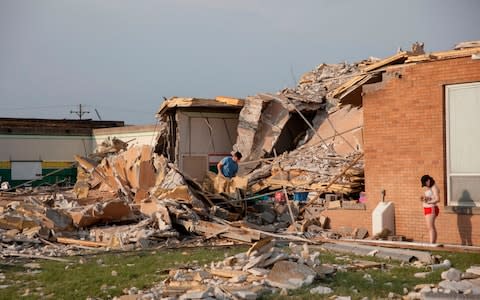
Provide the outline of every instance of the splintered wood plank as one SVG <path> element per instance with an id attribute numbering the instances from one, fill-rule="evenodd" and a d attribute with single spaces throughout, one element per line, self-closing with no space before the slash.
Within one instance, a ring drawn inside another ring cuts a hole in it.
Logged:
<path id="1" fill-rule="evenodd" d="M 134 164 L 127 168 L 126 172 L 128 181 L 132 189 L 138 189 L 139 187 L 139 179 L 140 167 L 138 163 L 138 162 Z"/>
<path id="2" fill-rule="evenodd" d="M 273 239 L 273 237 L 266 237 L 253 244 L 247 252 L 248 257 L 249 256 L 255 251 L 258 253 L 264 253 L 271 249 L 271 248 L 275 246 L 275 243 L 271 243 Z"/>
<path id="3" fill-rule="evenodd" d="M 329 191 L 328 190 L 340 177 L 344 175 L 346 171 L 355 165 L 364 155 L 365 154 L 361 153 L 349 164 L 338 174 L 329 182 L 325 188 L 325 190 Z"/>
<path id="4" fill-rule="evenodd" d="M 129 167 L 134 164 L 139 157 L 140 155 L 138 147 L 134 147 L 130 148 L 122 154 L 126 163 L 127 167 Z"/>
<path id="5" fill-rule="evenodd" d="M 287 180 L 283 180 L 274 178 L 267 178 L 265 181 L 267 185 L 272 186 L 280 186 L 291 187 L 295 187 L 291 182 Z"/>
<path id="6" fill-rule="evenodd" d="M 20 253 L 10 253 L 6 251 L 1 253 L 5 256 L 16 257 L 20 257 L 34 259 L 42 259 L 55 261 L 64 262 L 71 262 L 70 260 L 54 257 L 45 256 L 41 255 L 32 255 Z"/>
<path id="7" fill-rule="evenodd" d="M 77 181 L 74 186 L 73 191 L 77 198 L 78 199 L 84 199 L 88 197 L 89 189 L 90 189 L 89 186 L 88 182 L 84 181 Z"/>
<path id="8" fill-rule="evenodd" d="M 90 172 L 97 166 L 85 158 L 77 155 L 74 155 L 74 158 L 79 164 L 81 166 L 86 170 L 89 172 Z"/>
<path id="9" fill-rule="evenodd" d="M 438 52 L 433 52 L 415 56 L 410 56 L 406 62 L 408 63 L 413 62 L 427 61 L 432 60 L 436 60 L 456 58 L 469 56 L 473 54 L 477 54 L 480 53 L 480 47 L 476 47 L 478 48 L 471 48 L 460 50 L 453 50 Z"/>
<path id="10" fill-rule="evenodd" d="M 143 145 L 141 149 L 140 160 L 139 180 L 139 184 L 140 188 L 146 189 L 150 189 L 151 187 L 155 185 L 155 181 L 156 177 L 155 173 L 155 169 L 153 165 L 153 148 L 148 145 Z"/>
<path id="11" fill-rule="evenodd" d="M 237 188 L 239 189 L 246 190 L 248 185 L 248 177 L 246 176 L 236 176 L 232 178 L 229 187 L 229 193 L 231 194 L 235 193 L 235 192 Z"/>
<path id="12" fill-rule="evenodd" d="M 156 178 L 155 179 L 155 186 L 160 186 L 164 179 L 166 174 L 166 170 L 168 162 L 166 158 L 163 156 L 154 155 L 153 163 L 154 165 Z"/>
<path id="13" fill-rule="evenodd" d="M 370 65 L 364 69 L 363 70 L 364 72 L 368 72 L 379 68 L 390 64 L 396 62 L 396 61 L 404 59 L 408 57 L 408 55 L 406 51 L 401 51 L 401 52 L 382 60 L 376 63 Z"/>
<path id="14" fill-rule="evenodd" d="M 228 231 L 228 228 L 225 228 L 221 229 L 217 232 L 207 236 L 206 237 L 207 240 L 211 238 L 215 237 L 222 233 L 224 233 Z"/>
<path id="15" fill-rule="evenodd" d="M 140 160 L 143 161 L 152 161 L 153 149 L 151 146 L 147 145 L 142 145 L 140 152 Z"/>
<path id="16" fill-rule="evenodd" d="M 116 180 L 115 179 L 114 171 L 109 161 L 105 159 L 99 167 L 101 167 L 103 174 L 104 174 L 106 183 L 111 187 L 114 191 L 119 189 L 120 188 Z"/>
<path id="17" fill-rule="evenodd" d="M 133 148 L 129 148 L 126 152 L 122 153 L 126 164 L 125 169 L 127 180 L 132 188 L 134 189 L 138 189 L 139 187 L 139 170 L 138 161 L 140 156 L 140 152 L 139 147 L 131 147 Z"/>
<path id="18" fill-rule="evenodd" d="M 156 177 L 155 171 L 151 161 L 144 161 L 140 163 L 139 172 L 139 187 L 142 189 L 148 190 L 149 189 L 155 185 Z"/>
<path id="19" fill-rule="evenodd" d="M 245 100 L 236 98 L 224 96 L 217 96 L 215 99 L 216 101 L 231 105 L 236 106 L 243 106 L 244 102 L 244 101 Z"/>
<path id="20" fill-rule="evenodd" d="M 113 163 L 113 167 L 116 173 L 121 179 L 123 182 L 127 182 L 127 178 L 125 168 L 126 170 L 126 163 L 123 157 L 124 156 L 117 156 Z"/>
<path id="21" fill-rule="evenodd" d="M 149 197 L 149 194 L 147 190 L 144 190 L 140 188 L 140 190 L 139 188 L 135 194 L 134 201 L 134 202 L 138 204 L 138 203 L 142 203 L 141 202 Z"/>
<path id="22" fill-rule="evenodd" d="M 236 270 L 217 269 L 209 269 L 211 270 L 206 270 L 210 273 L 215 276 L 217 276 L 227 278 L 231 278 L 243 275 L 247 276 L 250 274 L 247 272 Z"/>
<path id="23" fill-rule="evenodd" d="M 261 237 L 261 233 L 253 231 L 221 224 L 214 223 L 200 220 L 196 222 L 179 220 L 178 224 L 179 223 L 183 225 L 187 230 L 206 236 L 214 235 L 226 228 L 228 231 L 218 234 L 223 237 L 246 242 L 251 242 L 255 240 L 259 240 Z"/>
<path id="24" fill-rule="evenodd" d="M 168 285 L 169 289 L 170 287 L 175 288 L 183 288 L 188 289 L 202 287 L 204 286 L 199 282 L 197 281 L 171 281 Z"/>
<path id="25" fill-rule="evenodd" d="M 181 185 L 174 188 L 175 189 L 168 190 L 160 195 L 159 198 L 172 199 L 176 200 L 180 200 L 188 202 L 191 202 L 191 197 L 188 190 L 188 186 L 184 185 Z"/>
<path id="26" fill-rule="evenodd" d="M 332 92 L 332 97 L 336 97 L 344 92 L 368 76 L 366 73 L 380 68 L 385 66 L 396 62 L 400 60 L 407 59 L 408 55 L 406 51 L 402 51 L 392 56 L 370 65 L 362 70 L 363 74 L 359 74 L 359 75 L 354 77 L 345 83 L 338 87 Z"/>
<path id="27" fill-rule="evenodd" d="M 361 260 L 363 261 L 355 261 L 354 264 L 354 268 L 357 269 L 362 269 L 377 268 L 381 268 L 383 264 L 383 263 L 376 262 L 370 261 L 365 261 Z"/>
<path id="28" fill-rule="evenodd" d="M 368 76 L 366 74 L 363 74 L 356 76 L 349 80 L 345 83 L 335 89 L 332 93 L 332 97 L 336 97 L 341 94 L 345 91 L 359 82 L 366 76 Z"/>
<path id="29" fill-rule="evenodd" d="M 88 209 L 86 209 L 75 211 L 70 211 L 68 212 L 74 224 L 78 227 L 87 227 L 92 225 L 98 222 L 98 218 L 91 215 L 91 208 Z"/>
<path id="30" fill-rule="evenodd" d="M 106 247 L 109 245 L 108 244 L 100 242 L 87 241 L 61 237 L 57 237 L 57 242 L 59 243 L 66 244 L 70 244 L 83 246 L 92 247 Z"/>

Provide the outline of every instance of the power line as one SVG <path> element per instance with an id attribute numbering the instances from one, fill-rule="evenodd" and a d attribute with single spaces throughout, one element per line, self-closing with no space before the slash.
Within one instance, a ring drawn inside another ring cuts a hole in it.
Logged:
<path id="1" fill-rule="evenodd" d="M 50 105 L 48 106 L 35 106 L 17 107 L 2 107 L 2 111 L 9 110 L 19 110 L 36 109 L 44 109 L 59 108 L 68 107 L 73 105 Z"/>
<path id="2" fill-rule="evenodd" d="M 76 111 L 71 110 L 70 112 L 71 114 L 74 113 L 78 115 L 80 120 L 82 120 L 82 116 L 85 114 L 91 113 L 88 111 L 82 110 L 82 104 L 79 104 L 79 109 L 80 110 Z"/>

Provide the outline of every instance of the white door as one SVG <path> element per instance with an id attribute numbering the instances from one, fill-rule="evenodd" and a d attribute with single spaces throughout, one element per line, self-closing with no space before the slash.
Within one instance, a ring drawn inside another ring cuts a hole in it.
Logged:
<path id="1" fill-rule="evenodd" d="M 30 180 L 37 179 L 41 178 L 42 174 L 42 168 L 41 161 L 12 161 L 11 164 L 12 180 Z"/>

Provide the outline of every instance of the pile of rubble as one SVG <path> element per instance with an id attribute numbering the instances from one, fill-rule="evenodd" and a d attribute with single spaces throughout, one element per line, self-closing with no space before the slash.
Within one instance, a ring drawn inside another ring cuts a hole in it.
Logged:
<path id="1" fill-rule="evenodd" d="M 347 207 L 351 209 L 365 209 L 364 203 L 359 203 L 364 186 L 363 170 L 362 109 L 357 107 L 337 106 L 333 97 L 358 81 L 360 77 L 387 64 L 405 60 L 403 52 L 381 62 L 373 58 L 354 64 L 323 64 L 303 76 L 296 87 L 273 94 L 262 93 L 244 99 L 237 127 L 237 140 L 233 148 L 240 151 L 244 157 L 238 176 L 231 181 L 209 172 L 205 183 L 198 183 L 184 174 L 164 156 L 155 153 L 154 149 L 162 149 L 165 141 L 159 138 L 156 147 L 144 146 L 128 147 L 128 142 L 115 139 L 105 141 L 91 157 L 75 157 L 78 164 L 77 181 L 73 189 L 40 194 L 2 192 L 1 197 L 0 234 L 13 240 L 27 240 L 36 245 L 59 242 L 80 247 L 145 247 L 175 239 L 182 239 L 180 232 L 196 233 L 206 240 L 218 237 L 243 242 L 251 242 L 280 233 L 284 238 L 297 241 L 317 235 L 325 235 L 329 222 L 319 213 L 325 209 Z M 6 246 L 5 239 L 1 247 L 12 247 L 12 242 Z M 291 202 L 292 195 L 301 197 Z M 161 121 L 160 127 L 167 128 Z"/>
<path id="2" fill-rule="evenodd" d="M 10 255 L 63 255 L 76 249 L 148 247 L 185 239 L 185 232 L 195 233 L 207 241 L 218 238 L 250 243 L 274 234 L 281 234 L 281 238 L 303 242 L 315 235 L 333 237 L 328 231 L 328 220 L 319 213 L 324 209 L 350 206 L 364 209 L 364 205 L 342 195 L 354 195 L 357 201 L 363 185 L 362 141 L 339 132 L 342 128 L 335 124 L 335 114 L 326 115 L 324 96 L 320 102 L 284 92 L 278 95 L 261 94 L 246 99 L 239 121 L 237 147 L 243 154 L 247 165 L 241 165 L 240 175 L 230 181 L 211 172 L 203 184 L 195 182 L 164 157 L 154 152 L 154 147 L 145 145 L 128 148 L 128 143 L 115 138 L 102 143 L 91 157 L 74 157 L 78 164 L 77 181 L 73 190 L 20 190 L 0 193 L 0 229 L 2 253 Z M 354 72 L 358 66 L 339 65 L 319 67 L 309 89 L 305 80 L 298 91 L 316 90 L 320 84 L 332 88 L 345 80 L 333 81 L 334 77 Z M 295 139 L 293 147 L 284 149 L 276 156 L 277 141 Z M 351 108 L 342 108 L 336 113 L 341 116 L 359 116 L 362 112 Z M 297 132 L 297 136 L 286 137 L 281 134 L 299 126 L 299 121 L 305 129 Z M 292 196 L 308 194 L 308 204 L 305 208 L 305 197 L 299 201 L 291 201 Z M 361 128 L 361 118 L 351 117 L 357 121 L 353 129 Z M 289 121 L 294 114 L 296 119 L 293 123 Z M 71 246 L 61 248 L 58 243 Z"/>
<path id="3" fill-rule="evenodd" d="M 340 236 L 328 232 L 328 220 L 320 214 L 322 210 L 339 208 L 366 209 L 360 198 L 364 190 L 363 157 L 363 113 L 361 107 L 339 106 L 334 98 L 343 91 L 349 90 L 367 74 L 389 64 L 405 61 L 407 53 L 401 52 L 383 61 L 373 58 L 357 63 L 323 64 L 312 71 L 304 74 L 296 87 L 273 94 L 262 93 L 246 98 L 242 103 L 237 126 L 237 139 L 233 148 L 244 154 L 238 176 L 231 181 L 210 172 L 204 183 L 198 183 L 181 172 L 170 160 L 153 150 L 161 152 L 170 139 L 161 134 L 155 147 L 145 146 L 128 147 L 128 142 L 115 139 L 105 141 L 91 157 L 75 157 L 78 164 L 77 182 L 72 190 L 52 191 L 48 193 L 1 193 L 0 234 L 10 238 L 2 241 L 2 248 L 16 247 L 24 241 L 23 245 L 49 245 L 57 242 L 78 247 L 144 247 L 186 238 L 185 232 L 195 233 L 207 241 L 217 237 L 242 242 L 253 242 L 267 236 L 282 235 L 282 238 L 299 241 L 317 236 L 327 237 Z M 351 234 L 355 237 L 367 237 L 366 230 L 361 230 L 362 234 Z M 158 127 L 168 128 L 164 121 Z"/>
<path id="4" fill-rule="evenodd" d="M 259 201 L 255 204 L 245 205 L 247 198 L 237 199 L 227 194 L 213 194 L 183 174 L 173 165 L 168 163 L 164 157 L 153 152 L 152 146 L 138 146 L 127 148 L 125 143 L 117 140 L 105 145 L 90 158 L 77 156 L 78 168 L 78 179 L 73 189 L 69 190 L 36 189 L 2 193 L 0 197 L 0 229 L 2 256 L 58 256 L 72 254 L 75 249 L 110 248 L 130 249 L 136 247 L 150 247 L 184 239 L 180 232 L 191 232 L 203 237 L 203 242 L 219 237 L 239 242 L 251 243 L 267 236 L 275 236 L 290 240 L 308 242 L 304 235 L 310 226 L 316 229 L 311 231 L 309 236 L 323 232 L 327 224 L 326 218 L 317 214 L 301 215 L 301 205 L 284 197 L 281 201 Z M 58 244 L 70 245 L 64 248 Z"/>
<path id="5" fill-rule="evenodd" d="M 269 238 L 255 243 L 247 252 L 228 257 L 221 262 L 213 263 L 207 268 L 180 270 L 171 270 L 169 278 L 165 282 L 162 296 L 179 296 L 179 299 L 204 298 L 208 295 L 223 299 L 230 299 L 236 297 L 243 299 L 256 299 L 258 295 L 269 291 L 271 287 L 283 289 L 295 289 L 312 283 L 317 274 L 315 268 L 320 267 L 319 252 L 310 254 L 306 245 L 304 249 L 292 244 L 292 254 L 287 254 L 282 250 L 274 246 L 276 241 Z M 193 297 L 192 293 L 201 294 L 200 297 Z"/>
<path id="6" fill-rule="evenodd" d="M 256 299 L 262 295 L 274 293 L 288 296 L 288 291 L 312 284 L 315 280 L 333 276 L 337 271 L 337 266 L 329 264 L 322 264 L 320 260 L 320 252 L 310 250 L 308 244 L 298 245 L 290 242 L 289 247 L 277 248 L 275 239 L 267 238 L 257 242 L 246 252 L 227 257 L 223 260 L 209 265 L 179 269 L 170 269 L 168 278 L 155 287 L 143 291 L 133 288 L 125 291 L 127 295 L 116 298 L 120 299 L 161 299 L 167 297 L 171 299 Z M 338 271 L 343 271 L 363 268 L 381 268 L 383 263 L 366 263 L 361 260 L 348 265 L 343 265 Z M 331 294 L 333 290 L 325 286 L 318 286 L 310 290 L 311 294 Z"/>
<path id="7" fill-rule="evenodd" d="M 377 58 L 371 57 L 372 58 L 355 63 L 350 64 L 346 62 L 337 64 L 320 64 L 313 70 L 302 75 L 296 87 L 284 89 L 281 93 L 287 97 L 296 98 L 300 98 L 314 102 L 323 102 L 326 100 L 333 100 L 330 96 L 331 92 L 341 85 L 348 81 L 352 77 L 360 74 L 362 69 L 381 60 Z"/>
<path id="8" fill-rule="evenodd" d="M 263 186 L 267 185 L 274 188 L 280 186 L 285 186 L 299 190 L 303 189 L 307 191 L 320 191 L 331 192 L 339 194 L 347 194 L 358 193 L 363 190 L 363 162 L 359 161 L 362 157 L 362 153 L 354 153 L 346 157 L 324 154 L 323 145 L 316 145 L 318 146 L 306 147 L 287 153 L 276 159 L 271 164 L 271 176 L 267 177 L 263 183 L 255 182 Z"/>

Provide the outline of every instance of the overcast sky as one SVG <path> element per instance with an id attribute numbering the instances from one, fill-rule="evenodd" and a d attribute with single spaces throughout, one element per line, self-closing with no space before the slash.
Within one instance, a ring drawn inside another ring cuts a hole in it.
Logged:
<path id="1" fill-rule="evenodd" d="M 300 0 L 296 1 L 278 0 L 235 1 L 221 0 L 76 0 L 0 0 L 0 117 L 77 118 L 69 111 L 78 109 L 78 104 L 84 104 L 90 113 L 83 117 L 97 119 L 95 108 L 103 120 L 122 120 L 129 124 L 147 124 L 156 122 L 154 116 L 164 97 L 178 96 L 195 97 L 213 97 L 220 95 L 243 97 L 261 92 L 275 92 L 294 85 L 299 76 L 321 63 L 355 62 L 372 56 L 383 58 L 394 54 L 398 48 L 409 49 L 414 41 L 424 41 L 426 51 L 451 50 L 456 43 L 468 40 L 480 40 L 480 0 L 416 0 L 398 1 L 376 0 Z"/>

